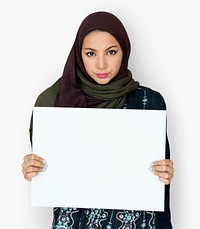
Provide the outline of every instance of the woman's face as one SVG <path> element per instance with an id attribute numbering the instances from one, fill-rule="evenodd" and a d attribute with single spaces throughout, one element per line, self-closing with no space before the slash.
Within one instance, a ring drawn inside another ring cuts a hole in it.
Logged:
<path id="1" fill-rule="evenodd" d="M 110 33 L 102 31 L 96 30 L 91 32 L 86 35 L 83 41 L 81 53 L 83 61 L 86 71 L 91 78 L 99 84 L 106 84 L 108 83 L 115 77 L 119 70 L 122 62 L 123 55 L 122 50 L 118 42 Z"/>

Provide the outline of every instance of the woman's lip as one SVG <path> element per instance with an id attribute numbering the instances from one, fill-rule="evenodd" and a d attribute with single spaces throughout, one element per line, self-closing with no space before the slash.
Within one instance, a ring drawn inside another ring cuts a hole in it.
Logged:
<path id="1" fill-rule="evenodd" d="M 108 73 L 98 73 L 96 74 L 97 76 L 98 77 L 102 79 L 107 77 L 108 75 Z"/>

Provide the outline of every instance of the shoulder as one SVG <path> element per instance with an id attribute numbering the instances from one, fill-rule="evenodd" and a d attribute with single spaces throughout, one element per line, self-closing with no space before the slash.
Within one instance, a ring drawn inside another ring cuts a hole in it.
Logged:
<path id="1" fill-rule="evenodd" d="M 35 106 L 43 106 L 50 107 L 54 106 L 55 100 L 59 91 L 60 81 L 60 77 L 54 84 L 42 92 L 37 98 L 35 104 Z"/>
<path id="2" fill-rule="evenodd" d="M 164 99 L 160 92 L 159 92 L 148 87 L 142 86 L 141 85 L 138 89 L 130 93 L 127 97 L 127 108 L 138 109 L 145 109 L 162 110 L 166 110 L 166 104 Z"/>

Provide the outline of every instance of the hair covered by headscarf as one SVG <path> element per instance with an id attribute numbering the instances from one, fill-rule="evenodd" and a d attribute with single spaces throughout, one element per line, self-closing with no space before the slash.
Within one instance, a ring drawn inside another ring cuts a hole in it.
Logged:
<path id="1" fill-rule="evenodd" d="M 90 106 L 89 101 L 79 87 L 77 83 L 77 74 L 76 67 L 89 79 L 91 78 L 87 73 L 84 66 L 82 59 L 81 54 L 82 45 L 84 37 L 90 32 L 94 30 L 102 30 L 109 33 L 113 35 L 120 45 L 123 53 L 123 58 L 121 66 L 118 73 L 111 82 L 116 81 L 123 78 L 127 76 L 128 72 L 128 62 L 130 54 L 130 42 L 125 28 L 120 20 L 116 16 L 109 12 L 99 11 L 90 14 L 83 20 L 78 29 L 74 43 L 70 52 L 66 63 L 64 69 L 63 74 L 61 78 L 60 85 L 60 90 L 56 100 L 55 106 L 78 107 L 86 107 Z M 90 98 L 93 100 L 94 104 L 94 99 Z"/>

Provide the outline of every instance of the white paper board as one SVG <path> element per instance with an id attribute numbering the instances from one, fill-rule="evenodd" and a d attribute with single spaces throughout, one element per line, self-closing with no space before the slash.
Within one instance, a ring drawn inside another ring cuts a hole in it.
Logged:
<path id="1" fill-rule="evenodd" d="M 157 176 L 153 175 L 149 170 L 151 162 L 157 160 L 164 159 L 165 155 L 166 121 L 166 111 L 144 110 L 118 109 L 60 108 L 34 107 L 33 120 L 33 153 L 37 154 L 46 159 L 48 165 L 48 169 L 40 174 L 32 180 L 31 195 L 31 202 L 33 206 L 62 207 L 74 207 L 93 208 L 116 209 L 143 210 L 164 211 L 164 184 L 159 181 Z"/>

